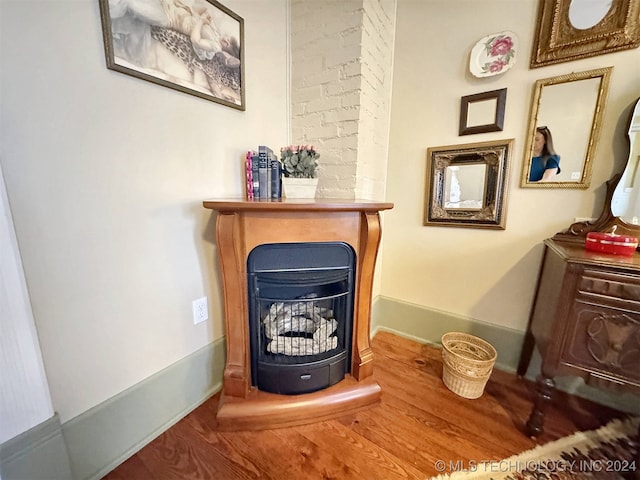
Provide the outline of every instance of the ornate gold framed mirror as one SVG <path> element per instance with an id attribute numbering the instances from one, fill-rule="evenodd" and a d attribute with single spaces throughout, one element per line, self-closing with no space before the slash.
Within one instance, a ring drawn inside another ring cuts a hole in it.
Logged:
<path id="1" fill-rule="evenodd" d="M 427 148 L 427 170 L 425 202 L 424 226 L 467 227 L 505 229 L 509 162 L 514 139 L 502 140 L 459 145 Z"/>
<path id="2" fill-rule="evenodd" d="M 531 68 L 575 60 L 640 46 L 640 2 L 636 0 L 540 0 L 538 11 L 537 25 L 530 64 Z"/>
<path id="3" fill-rule="evenodd" d="M 521 188 L 589 188 L 591 175 L 591 166 L 599 139 L 603 114 L 612 68 L 608 67 L 538 80 L 534 86 L 527 132 L 521 180 Z"/>

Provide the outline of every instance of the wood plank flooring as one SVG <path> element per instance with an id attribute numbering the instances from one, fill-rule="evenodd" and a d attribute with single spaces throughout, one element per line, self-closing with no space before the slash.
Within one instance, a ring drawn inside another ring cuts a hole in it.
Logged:
<path id="1" fill-rule="evenodd" d="M 217 432 L 215 418 L 219 394 L 213 397 L 106 476 L 105 480 L 270 479 L 376 480 L 413 479 L 424 480 L 441 473 L 436 467 L 437 460 L 467 465 L 470 460 L 498 460 L 577 431 L 593 429 L 624 415 L 619 412 L 561 392 L 557 393 L 547 415 L 544 434 L 534 441 L 522 433 L 531 408 L 533 384 L 508 373 L 495 370 L 481 398 L 472 400 L 463 399 L 447 389 L 442 382 L 441 350 L 384 332 L 377 334 L 372 343 L 375 356 L 375 377 L 382 388 L 381 404 L 351 415 L 310 425 L 263 431 L 241 432 Z"/>

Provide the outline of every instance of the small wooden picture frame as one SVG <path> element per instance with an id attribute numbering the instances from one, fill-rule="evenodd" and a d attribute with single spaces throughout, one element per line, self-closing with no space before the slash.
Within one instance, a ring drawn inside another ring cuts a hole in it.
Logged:
<path id="1" fill-rule="evenodd" d="M 461 97 L 461 102 L 459 132 L 459 136 L 480 133 L 484 133 L 503 130 L 504 117 L 506 101 L 507 89 L 502 89 L 471 95 Z"/>

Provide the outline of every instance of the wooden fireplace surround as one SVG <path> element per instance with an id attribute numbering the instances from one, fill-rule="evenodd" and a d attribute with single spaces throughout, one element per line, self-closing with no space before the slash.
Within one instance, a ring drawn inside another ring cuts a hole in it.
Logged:
<path id="1" fill-rule="evenodd" d="M 211 199 L 203 202 L 204 207 L 217 212 L 216 241 L 223 282 L 226 336 L 226 360 L 223 382 L 223 390 L 217 414 L 218 428 L 231 430 L 275 428 L 314 422 L 332 418 L 378 402 L 382 391 L 373 378 L 373 356 L 370 346 L 370 319 L 372 284 L 376 258 L 381 236 L 380 211 L 394 208 L 392 203 L 351 200 L 314 199 L 304 200 L 261 200 Z M 352 246 L 356 256 L 351 371 L 340 383 L 319 391 L 300 395 L 280 395 L 260 391 L 251 385 L 247 269 L 247 257 L 255 246 L 270 243 L 306 242 L 321 242 L 342 241 Z"/>

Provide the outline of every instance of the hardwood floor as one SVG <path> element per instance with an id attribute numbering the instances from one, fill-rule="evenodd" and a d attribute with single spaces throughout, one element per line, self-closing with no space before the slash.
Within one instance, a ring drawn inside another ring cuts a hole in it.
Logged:
<path id="1" fill-rule="evenodd" d="M 442 384 L 442 363 L 439 349 L 382 332 L 377 334 L 372 343 L 375 354 L 375 377 L 383 389 L 381 404 L 341 418 L 309 425 L 264 431 L 240 432 L 216 432 L 216 413 L 219 394 L 213 397 L 106 476 L 106 480 L 265 479 L 365 479 L 370 480 L 417 479 L 424 480 L 440 473 L 435 466 L 437 460 L 465 465 L 471 460 L 498 460 L 577 431 L 596 428 L 624 414 L 619 412 L 558 391 L 546 417 L 544 434 L 534 441 L 522 433 L 531 408 L 532 383 L 495 369 L 482 397 L 474 400 L 461 399 Z"/>

